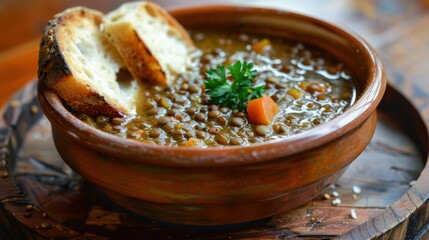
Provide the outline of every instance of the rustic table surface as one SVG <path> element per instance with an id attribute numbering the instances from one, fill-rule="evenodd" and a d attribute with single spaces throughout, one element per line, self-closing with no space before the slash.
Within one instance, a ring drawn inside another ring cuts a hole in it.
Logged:
<path id="1" fill-rule="evenodd" d="M 36 78 L 38 45 L 40 34 L 46 22 L 53 14 L 71 6 L 82 5 L 105 11 L 115 8 L 122 1 L 116 0 L 76 1 L 58 0 L 2 0 L 0 4 L 0 25 L 2 32 L 0 45 L 0 106 L 7 106 L 0 114 L 7 116 L 0 119 L 0 127 L 10 124 L 12 116 L 23 115 L 22 109 L 16 110 L 16 105 L 8 101 L 13 94 L 20 93 L 15 98 L 29 102 L 28 109 L 33 110 L 33 114 L 23 116 L 30 121 L 34 121 L 36 128 L 27 133 L 17 132 L 23 136 L 24 151 L 16 161 L 15 181 L 19 183 L 26 196 L 54 213 L 51 217 L 36 219 L 36 213 L 32 213 L 39 229 L 43 227 L 42 223 L 52 221 L 68 231 L 61 236 L 65 238 L 81 236 L 75 239 L 106 239 L 110 232 L 115 235 L 114 239 L 121 239 L 125 231 L 130 231 L 128 237 L 146 232 L 151 238 L 202 238 L 206 239 L 237 238 L 267 239 L 280 238 L 328 239 L 340 236 L 346 239 L 365 239 L 371 237 L 382 239 L 428 239 L 428 191 L 419 192 L 424 186 L 410 189 L 412 180 L 427 181 L 428 169 L 424 168 L 427 158 L 427 128 L 429 121 L 429 60 L 429 0 L 304 0 L 300 1 L 286 0 L 265 1 L 261 0 L 245 1 L 236 0 L 223 2 L 290 9 L 316 16 L 347 27 L 361 35 L 375 47 L 383 58 L 389 78 L 389 84 L 397 90 L 389 89 L 380 111 L 379 126 L 375 138 L 364 154 L 337 183 L 335 187 L 326 191 L 332 197 L 332 192 L 337 191 L 342 195 L 343 204 L 333 210 L 330 201 L 322 197 L 292 212 L 255 225 L 229 229 L 202 230 L 196 233 L 129 217 L 123 212 L 114 210 L 100 203 L 96 196 L 88 196 L 80 183 L 73 183 L 76 179 L 62 163 L 48 139 L 38 139 L 33 137 L 50 130 L 48 124 L 32 107 L 35 99 L 33 86 L 23 87 Z M 70 187 L 67 191 L 58 193 L 58 188 L 49 189 L 34 178 L 26 178 L 30 174 L 52 174 L 68 176 Z M 189 0 L 177 1 L 162 0 L 157 2 L 168 8 L 207 3 L 218 3 L 223 1 L 193 1 Z M 386 232 L 386 214 L 383 219 L 385 225 L 381 227 L 376 218 L 390 208 L 392 217 L 396 219 L 398 228 Z M 7 231 L 28 231 L 22 228 L 0 228 L 0 240 L 16 235 Z M 0 193 L 1 207 L 8 206 L 11 197 L 1 188 Z M 383 165 L 368 167 L 375 158 L 383 159 Z M 352 189 L 353 185 L 359 185 L 363 193 L 353 196 Z M 53 231 L 45 233 L 48 237 L 57 238 L 59 233 Z M 357 219 L 350 218 L 350 209 L 356 209 Z M 411 102 L 412 106 L 398 94 L 403 93 Z M 56 204 L 66 204 L 62 212 Z M 406 214 L 414 211 L 420 211 L 410 217 Z M 22 212 L 29 214 L 24 205 Z M 421 120 L 427 125 L 419 126 Z M 367 168 L 366 175 L 361 173 Z M 2 145 L 0 140 L 0 158 Z M 4 133 L 0 131 L 0 139 Z M 126 228 L 120 224 L 128 224 Z"/>

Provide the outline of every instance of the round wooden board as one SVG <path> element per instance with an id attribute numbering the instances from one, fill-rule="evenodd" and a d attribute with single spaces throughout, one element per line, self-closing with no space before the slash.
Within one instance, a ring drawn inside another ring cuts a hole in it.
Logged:
<path id="1" fill-rule="evenodd" d="M 385 239 L 426 239 L 428 227 L 429 169 L 427 165 L 428 151 L 428 133 L 426 125 L 415 108 L 401 95 L 389 86 L 379 110 L 377 130 L 371 142 L 362 154 L 336 183 L 324 192 L 329 195 L 331 199 L 321 196 L 298 208 L 283 214 L 251 223 L 212 227 L 199 227 L 172 225 L 153 221 L 136 216 L 115 206 L 68 168 L 56 152 L 51 135 L 50 124 L 39 110 L 34 82 L 17 94 L 4 109 L 0 125 L 0 239 L 244 239 L 366 239 L 370 238 Z M 332 206 L 333 192 L 337 192 L 342 203 L 337 206 Z M 362 190 L 360 194 L 353 194 L 352 189 L 356 185 Z M 356 220 L 351 215 L 352 208 L 356 213 Z"/>

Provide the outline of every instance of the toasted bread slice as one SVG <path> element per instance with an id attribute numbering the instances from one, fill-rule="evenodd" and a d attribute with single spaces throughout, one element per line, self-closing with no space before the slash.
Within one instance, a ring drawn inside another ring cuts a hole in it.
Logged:
<path id="1" fill-rule="evenodd" d="M 102 30 L 116 48 L 123 58 L 133 76 L 137 79 L 154 84 L 170 84 L 175 75 L 185 71 L 190 61 L 190 54 L 194 48 L 193 42 L 185 29 L 171 16 L 167 12 L 157 5 L 149 2 L 133 2 L 123 4 L 117 9 L 106 15 L 103 19 Z"/>
<path id="2" fill-rule="evenodd" d="M 77 111 L 93 115 L 100 115 L 116 117 L 135 113 L 135 103 L 136 84 L 132 83 L 125 87 L 121 86 L 117 80 L 117 74 L 124 64 L 119 54 L 100 30 L 100 24 L 104 14 L 100 12 L 82 7 L 75 7 L 56 15 L 49 23 L 45 30 L 40 46 L 38 75 L 40 83 L 55 91 L 66 103 Z"/>

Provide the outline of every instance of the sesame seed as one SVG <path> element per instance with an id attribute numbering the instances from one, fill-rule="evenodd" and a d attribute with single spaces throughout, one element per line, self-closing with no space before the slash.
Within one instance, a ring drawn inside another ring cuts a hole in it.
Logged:
<path id="1" fill-rule="evenodd" d="M 412 180 L 414 181 L 410 181 L 409 184 L 411 186 L 412 186 L 416 184 L 416 180 Z"/>
<path id="2" fill-rule="evenodd" d="M 339 193 L 335 191 L 333 193 L 332 191 L 332 196 L 339 198 L 337 197 L 339 197 Z"/>

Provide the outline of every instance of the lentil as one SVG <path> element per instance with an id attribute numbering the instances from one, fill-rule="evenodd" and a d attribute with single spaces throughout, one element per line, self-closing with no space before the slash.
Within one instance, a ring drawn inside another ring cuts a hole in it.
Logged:
<path id="1" fill-rule="evenodd" d="M 153 138 L 159 137 L 161 135 L 161 131 L 158 129 L 154 129 L 150 131 L 149 136 Z"/>
<path id="2" fill-rule="evenodd" d="M 198 131 L 196 134 L 196 137 L 199 139 L 206 139 L 206 135 L 208 135 L 206 133 L 202 131 Z"/>
<path id="3" fill-rule="evenodd" d="M 245 120 L 243 118 L 239 117 L 234 117 L 232 120 L 232 124 L 235 126 L 241 126 L 245 124 Z"/>
<path id="4" fill-rule="evenodd" d="M 179 110 L 177 109 L 169 109 L 171 110 L 167 111 L 166 115 L 169 116 L 174 116 L 178 114 L 179 112 Z"/>
<path id="5" fill-rule="evenodd" d="M 169 117 L 162 117 L 158 119 L 157 123 L 162 126 L 170 122 L 171 122 L 171 118 Z"/>
<path id="6" fill-rule="evenodd" d="M 195 120 L 200 121 L 201 122 L 206 121 L 206 115 L 202 113 L 199 113 L 195 115 Z"/>
<path id="7" fill-rule="evenodd" d="M 208 117 L 213 118 L 215 118 L 220 115 L 220 112 L 217 110 L 213 110 L 208 113 Z"/>
<path id="8" fill-rule="evenodd" d="M 227 122 L 228 120 L 224 117 L 218 117 L 216 120 L 217 124 L 221 125 L 219 126 L 223 126 L 228 123 Z"/>
<path id="9" fill-rule="evenodd" d="M 151 116 L 158 115 L 159 111 L 159 109 L 157 108 L 153 108 L 148 111 L 148 115 Z"/>
<path id="10" fill-rule="evenodd" d="M 231 139 L 230 142 L 232 145 L 242 145 L 244 141 L 243 139 L 238 137 L 235 137 Z"/>
<path id="11" fill-rule="evenodd" d="M 257 126 L 256 127 L 256 131 L 259 135 L 264 136 L 265 136 L 269 135 L 272 131 L 272 129 L 268 126 L 263 125 L 259 125 Z"/>
<path id="12" fill-rule="evenodd" d="M 226 145 L 230 142 L 229 141 L 228 137 L 224 134 L 216 134 L 216 140 L 219 144 Z"/>

